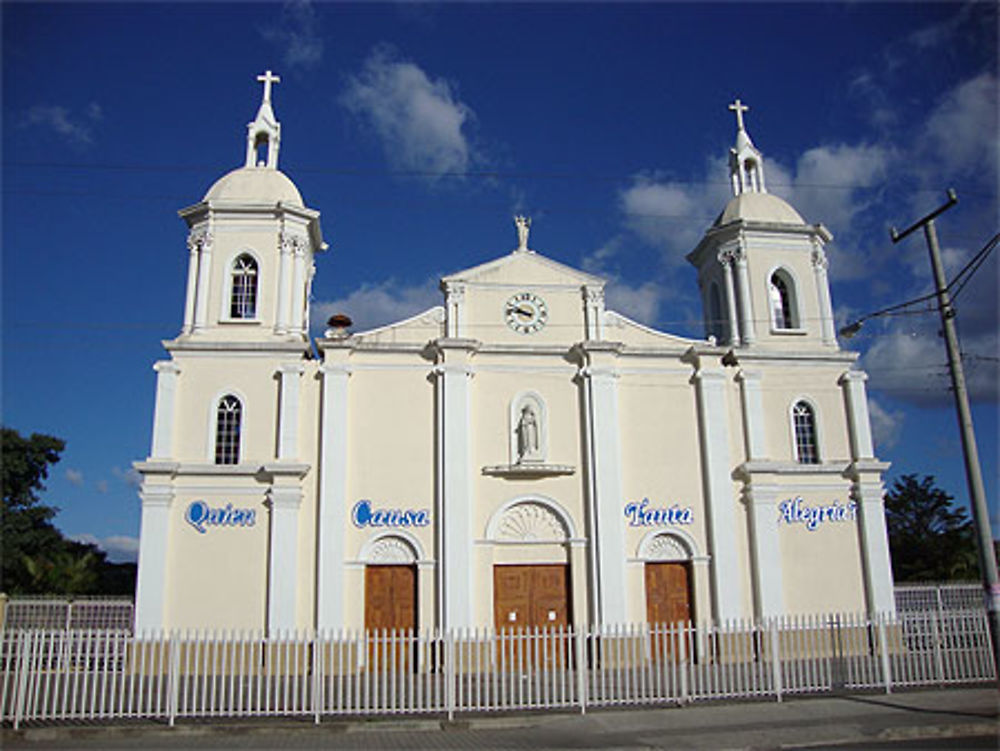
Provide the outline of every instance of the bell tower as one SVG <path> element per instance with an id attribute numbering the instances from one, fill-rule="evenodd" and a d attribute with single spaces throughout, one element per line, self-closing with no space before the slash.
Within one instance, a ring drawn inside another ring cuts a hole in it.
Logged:
<path id="1" fill-rule="evenodd" d="M 763 157 L 745 128 L 744 114 L 750 109 L 737 98 L 728 108 L 736 114 L 737 131 L 735 145 L 729 151 L 729 176 L 733 196 L 697 247 L 686 257 L 698 270 L 706 332 L 720 343 L 736 347 L 784 349 L 837 348 L 824 245 L 833 237 L 822 224 L 808 224 L 790 204 L 767 191 Z"/>
<path id="2" fill-rule="evenodd" d="M 272 106 L 272 87 L 281 80 L 269 70 L 256 78 L 263 86 L 263 96 L 255 118 L 247 126 L 245 164 L 223 176 L 210 187 L 201 202 L 178 212 L 188 225 L 189 266 L 183 326 L 178 343 L 190 340 L 213 341 L 298 342 L 308 344 L 310 287 L 314 272 L 313 255 L 327 248 L 320 229 L 319 212 L 306 207 L 295 184 L 277 168 L 282 131 Z"/>

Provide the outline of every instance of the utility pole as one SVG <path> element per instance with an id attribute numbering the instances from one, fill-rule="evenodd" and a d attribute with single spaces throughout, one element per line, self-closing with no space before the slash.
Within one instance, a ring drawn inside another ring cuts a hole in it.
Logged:
<path id="1" fill-rule="evenodd" d="M 987 506 L 972 418 L 955 324 L 956 313 L 951 303 L 941 259 L 934 219 L 957 203 L 957 197 L 954 190 L 948 189 L 948 202 L 900 233 L 894 227 L 889 231 L 892 240 L 895 244 L 923 225 L 929 250 L 944 339 L 946 343 L 948 361 L 963 449 L 967 482 L 977 536 L 980 569 L 982 576 L 987 614 L 997 675 L 1000 680 L 1000 587 Z"/>

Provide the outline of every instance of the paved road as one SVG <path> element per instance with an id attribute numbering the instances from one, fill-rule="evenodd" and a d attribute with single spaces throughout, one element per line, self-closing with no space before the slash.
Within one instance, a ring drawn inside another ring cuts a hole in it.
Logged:
<path id="1" fill-rule="evenodd" d="M 318 727 L 304 721 L 183 723 L 172 729 L 151 724 L 111 727 L 68 728 L 31 728 L 18 732 L 6 731 L 2 740 L 4 749 L 229 749 L 668 749 L 676 751 L 819 748 L 848 743 L 855 749 L 874 749 L 888 741 L 890 749 L 997 748 L 998 694 L 996 689 L 952 689 L 884 695 L 800 698 L 778 703 L 707 704 L 684 707 L 592 711 L 585 715 L 530 715 L 469 718 L 448 724 L 435 720 L 376 720 L 365 722 L 324 722 Z"/>

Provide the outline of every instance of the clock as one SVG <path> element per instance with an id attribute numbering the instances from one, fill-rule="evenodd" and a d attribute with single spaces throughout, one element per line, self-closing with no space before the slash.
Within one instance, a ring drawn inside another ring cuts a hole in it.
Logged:
<path id="1" fill-rule="evenodd" d="M 504 317 L 508 326 L 518 333 L 529 334 L 537 332 L 546 324 L 548 315 L 546 304 L 540 297 L 530 292 L 519 292 L 512 296 L 504 305 Z"/>

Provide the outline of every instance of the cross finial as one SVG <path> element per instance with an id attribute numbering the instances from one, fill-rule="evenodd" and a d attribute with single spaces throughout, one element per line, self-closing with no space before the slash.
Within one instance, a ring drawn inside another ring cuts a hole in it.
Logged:
<path id="1" fill-rule="evenodd" d="M 280 82 L 280 77 L 274 75 L 269 69 L 263 74 L 257 76 L 257 81 L 262 82 L 264 86 L 263 103 L 270 103 L 271 97 L 271 92 L 272 84 Z"/>
<path id="2" fill-rule="evenodd" d="M 515 223 L 518 235 L 518 250 L 524 251 L 528 249 L 527 245 L 528 241 L 528 236 L 531 222 L 530 218 L 519 215 L 514 218 Z"/>
<path id="3" fill-rule="evenodd" d="M 738 130 L 744 130 L 743 113 L 749 110 L 749 107 L 743 104 L 738 97 L 734 102 L 728 106 L 728 110 L 736 112 Z"/>

